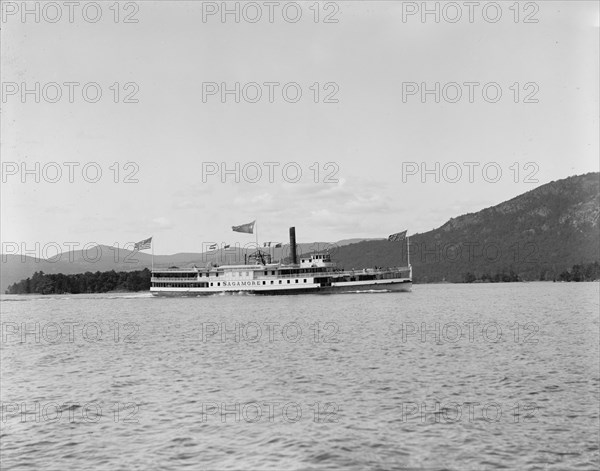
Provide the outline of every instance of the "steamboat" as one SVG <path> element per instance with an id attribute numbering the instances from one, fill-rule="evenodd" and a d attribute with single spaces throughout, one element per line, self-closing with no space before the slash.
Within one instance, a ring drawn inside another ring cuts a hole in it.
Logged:
<path id="1" fill-rule="evenodd" d="M 286 264 L 281 262 L 271 263 L 270 255 L 258 250 L 249 257 L 250 263 L 242 265 L 223 265 L 209 264 L 204 268 L 193 267 L 183 268 L 174 267 L 159 269 L 153 267 L 150 292 L 156 296 L 193 296 L 240 293 L 259 295 L 281 295 L 313 293 L 366 292 L 397 292 L 410 291 L 412 286 L 412 271 L 409 254 L 406 267 L 371 268 L 359 270 L 342 270 L 332 261 L 329 253 L 315 253 L 298 258 L 296 241 L 295 228 L 291 226 L 289 230 L 290 240 L 290 262 Z"/>

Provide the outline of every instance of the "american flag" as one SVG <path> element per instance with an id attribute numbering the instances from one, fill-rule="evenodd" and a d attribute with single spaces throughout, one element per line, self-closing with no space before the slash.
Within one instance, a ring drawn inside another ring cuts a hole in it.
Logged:
<path id="1" fill-rule="evenodd" d="M 407 232 L 407 230 L 401 232 L 393 234 L 388 237 L 388 241 L 402 241 L 405 239 Z"/>
<path id="2" fill-rule="evenodd" d="M 134 244 L 134 251 L 146 250 L 147 249 L 151 248 L 152 237 L 149 238 Z"/>

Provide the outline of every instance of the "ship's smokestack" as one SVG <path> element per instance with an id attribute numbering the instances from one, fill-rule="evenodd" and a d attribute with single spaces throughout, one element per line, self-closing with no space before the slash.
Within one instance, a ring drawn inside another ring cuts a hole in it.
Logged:
<path id="1" fill-rule="evenodd" d="M 295 227 L 290 227 L 289 230 L 290 248 L 290 252 L 292 264 L 297 264 L 296 242 Z"/>

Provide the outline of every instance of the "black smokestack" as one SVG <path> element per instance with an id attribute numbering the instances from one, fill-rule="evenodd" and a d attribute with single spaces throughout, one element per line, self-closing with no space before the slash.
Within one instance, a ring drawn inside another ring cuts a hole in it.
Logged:
<path id="1" fill-rule="evenodd" d="M 289 228 L 290 248 L 290 252 L 292 264 L 297 264 L 296 242 L 295 227 L 291 227 Z"/>

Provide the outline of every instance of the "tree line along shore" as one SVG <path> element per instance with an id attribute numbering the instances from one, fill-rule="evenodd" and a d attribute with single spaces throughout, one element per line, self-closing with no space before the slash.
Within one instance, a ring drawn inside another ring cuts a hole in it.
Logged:
<path id="1" fill-rule="evenodd" d="M 151 271 L 146 268 L 138 271 L 120 271 L 89 272 L 78 274 L 46 274 L 42 272 L 35 272 L 32 276 L 10 285 L 4 294 L 64 294 L 101 293 L 118 291 L 127 292 L 149 291 L 151 282 Z M 543 271 L 537 280 L 525 280 L 529 281 L 545 281 L 568 282 L 596 281 L 600 279 L 600 265 L 598 261 L 584 264 L 578 264 L 564 270 L 554 277 L 548 278 Z M 471 272 L 464 273 L 462 283 L 497 283 L 526 281 L 512 270 L 504 270 L 493 274 L 485 272 L 480 274 Z M 419 278 L 415 277 L 414 282 L 419 284 Z"/>

